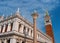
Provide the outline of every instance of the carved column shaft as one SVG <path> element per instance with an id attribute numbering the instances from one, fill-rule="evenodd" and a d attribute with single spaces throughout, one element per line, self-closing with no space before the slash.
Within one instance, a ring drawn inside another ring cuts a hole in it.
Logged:
<path id="1" fill-rule="evenodd" d="M 33 28 L 34 28 L 33 32 L 34 36 L 33 39 L 34 37 L 34 43 L 37 43 L 37 35 L 36 31 L 37 33 L 36 28 L 36 19 L 33 19 L 33 24 L 34 22 L 33 26 L 34 24 Z"/>

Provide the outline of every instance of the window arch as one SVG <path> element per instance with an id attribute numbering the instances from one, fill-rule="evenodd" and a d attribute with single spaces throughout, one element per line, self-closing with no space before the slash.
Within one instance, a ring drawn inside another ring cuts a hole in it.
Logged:
<path id="1" fill-rule="evenodd" d="M 21 24 L 19 24 L 18 31 L 19 33 L 20 30 Z"/>
<path id="2" fill-rule="evenodd" d="M 23 32 L 25 35 L 26 31 L 26 27 L 24 26 Z"/>
<path id="3" fill-rule="evenodd" d="M 33 33 L 31 29 L 31 35 L 32 37 L 32 33 Z"/>
<path id="4" fill-rule="evenodd" d="M 10 39 L 6 41 L 8 42 L 6 43 L 10 43 Z"/>
<path id="5" fill-rule="evenodd" d="M 1 34 L 3 29 L 3 24 L 1 27 Z"/>
<path id="6" fill-rule="evenodd" d="M 27 31 L 27 32 L 29 36 L 29 27 Z"/>
<path id="7" fill-rule="evenodd" d="M 4 43 L 3 40 L 2 43 Z"/>
<path id="8" fill-rule="evenodd" d="M 5 31 L 6 33 L 7 30 L 8 24 L 6 24 Z"/>
<path id="9" fill-rule="evenodd" d="M 11 27 L 10 31 L 12 31 L 13 25 L 13 23 L 11 23 Z"/>
<path id="10" fill-rule="evenodd" d="M 25 43 L 23 40 L 22 43 Z"/>

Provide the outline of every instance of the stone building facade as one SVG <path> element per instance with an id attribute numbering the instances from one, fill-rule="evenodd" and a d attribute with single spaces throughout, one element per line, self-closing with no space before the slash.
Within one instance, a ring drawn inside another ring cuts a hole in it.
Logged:
<path id="1" fill-rule="evenodd" d="M 0 43 L 33 43 L 33 26 L 29 21 L 22 17 L 19 13 L 19 11 L 18 11 L 14 14 L 16 15 L 11 15 L 11 16 L 4 18 L 2 15 L 0 18 Z M 37 43 L 52 43 L 52 38 L 46 34 L 42 32 L 37 29 Z"/>

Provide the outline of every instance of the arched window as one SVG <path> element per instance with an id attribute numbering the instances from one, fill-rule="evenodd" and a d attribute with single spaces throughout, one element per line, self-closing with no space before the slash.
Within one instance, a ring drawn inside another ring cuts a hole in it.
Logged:
<path id="1" fill-rule="evenodd" d="M 1 27 L 1 34 L 3 29 L 3 24 Z"/>
<path id="2" fill-rule="evenodd" d="M 45 21 L 48 23 L 49 21 L 50 20 Z"/>
<path id="3" fill-rule="evenodd" d="M 10 31 L 12 31 L 13 23 L 11 23 L 11 27 Z"/>
<path id="4" fill-rule="evenodd" d="M 8 42 L 6 43 L 10 43 L 10 39 L 6 41 Z"/>
<path id="5" fill-rule="evenodd" d="M 17 43 L 19 43 L 18 41 Z"/>
<path id="6" fill-rule="evenodd" d="M 32 29 L 31 31 L 31 38 L 32 36 Z"/>
<path id="7" fill-rule="evenodd" d="M 22 43 L 25 43 L 23 40 Z"/>
<path id="8" fill-rule="evenodd" d="M 19 24 L 18 33 L 20 30 L 21 24 Z"/>
<path id="9" fill-rule="evenodd" d="M 29 36 L 29 27 L 27 32 L 28 34 Z"/>
<path id="10" fill-rule="evenodd" d="M 4 43 L 3 40 L 2 43 Z"/>
<path id="11" fill-rule="evenodd" d="M 5 33 L 7 30 L 8 24 L 6 24 Z"/>
<path id="12" fill-rule="evenodd" d="M 24 26 L 23 32 L 25 35 L 26 31 L 26 27 Z"/>

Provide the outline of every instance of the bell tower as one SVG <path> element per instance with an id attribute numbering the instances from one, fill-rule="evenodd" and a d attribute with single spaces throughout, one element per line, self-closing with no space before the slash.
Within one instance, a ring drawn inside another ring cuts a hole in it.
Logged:
<path id="1" fill-rule="evenodd" d="M 46 34 L 49 35 L 52 39 L 53 43 L 54 43 L 54 34 L 53 33 L 51 20 L 49 15 L 47 11 L 46 12 L 45 16 L 44 20 L 45 18 L 45 22 Z"/>

